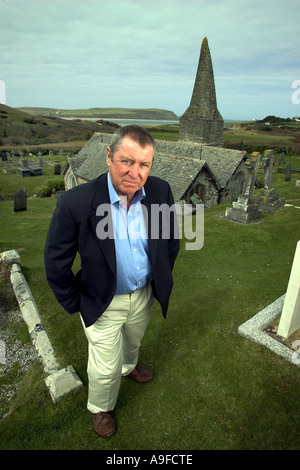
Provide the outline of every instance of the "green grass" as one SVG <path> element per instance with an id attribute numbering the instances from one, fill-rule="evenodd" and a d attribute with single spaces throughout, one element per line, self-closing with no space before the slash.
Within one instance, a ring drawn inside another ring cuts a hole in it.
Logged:
<path id="1" fill-rule="evenodd" d="M 46 283 L 43 264 L 43 247 L 51 215 L 56 203 L 54 198 L 42 199 L 28 198 L 28 211 L 14 214 L 11 201 L 1 202 L 0 207 L 1 226 L 0 243 L 4 250 L 21 249 L 22 268 L 36 301 L 61 366 L 72 364 L 84 384 L 84 388 L 54 405 L 43 381 L 44 375 L 40 362 L 35 362 L 25 377 L 17 394 L 10 403 L 11 414 L 0 422 L 0 449 L 79 449 L 120 450 L 267 449 L 299 449 L 300 436 L 299 411 L 299 368 L 285 361 L 273 352 L 238 335 L 237 331 L 239 326 L 286 292 L 300 227 L 300 210 L 293 207 L 287 208 L 272 215 L 264 215 L 261 223 L 248 226 L 232 223 L 220 217 L 230 202 L 205 210 L 205 246 L 199 251 L 185 251 L 184 242 L 174 269 L 174 286 L 167 320 L 163 320 L 157 303 L 141 347 L 140 363 L 155 372 L 154 382 L 144 386 L 123 378 L 115 415 L 119 431 L 110 439 L 102 440 L 94 433 L 90 413 L 86 410 L 87 388 L 86 362 L 87 358 L 87 345 L 78 315 L 69 315 L 58 305 Z M 280 195 L 300 207 L 300 190 L 295 187 L 296 174 L 289 183 L 274 169 L 274 186 Z M 293 166 L 300 158 L 289 156 Z"/>
<path id="2" fill-rule="evenodd" d="M 18 165 L 12 166 L 9 161 L 7 162 L 3 162 L 0 168 L 0 196 L 12 196 L 20 188 L 27 190 L 28 195 L 32 195 L 37 189 L 45 185 L 50 180 L 63 180 L 63 175 L 54 175 L 54 166 L 52 166 L 48 163 L 56 164 L 54 163 L 61 163 L 61 171 L 62 171 L 67 160 L 66 154 L 63 155 L 43 156 L 44 164 L 42 168 L 42 175 L 38 176 L 23 177 L 18 174 L 17 169 Z M 12 174 L 8 174 L 1 170 L 6 167 L 10 167 L 15 172 Z M 35 157 L 36 164 L 38 165 L 38 158 Z"/>
<path id="3" fill-rule="evenodd" d="M 250 153 L 259 149 L 262 151 L 268 147 L 273 149 L 279 153 L 284 152 L 287 146 L 289 148 L 291 153 L 299 154 L 299 142 L 300 126 L 298 122 L 292 122 L 281 125 L 272 124 L 270 127 L 258 122 L 239 123 L 233 122 L 224 124 L 223 141 L 225 147 L 232 147 L 239 148 L 243 143 L 243 149 L 246 149 Z"/>

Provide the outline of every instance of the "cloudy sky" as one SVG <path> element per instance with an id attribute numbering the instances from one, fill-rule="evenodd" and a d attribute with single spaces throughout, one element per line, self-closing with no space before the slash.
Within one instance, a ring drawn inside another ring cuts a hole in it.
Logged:
<path id="1" fill-rule="evenodd" d="M 171 110 L 180 116 L 189 105 L 197 69 L 202 39 L 207 36 L 214 69 L 218 108 L 224 119 L 259 119 L 271 114 L 283 117 L 292 117 L 300 114 L 300 0 L 84 0 L 0 0 L 0 101 L 12 107 L 28 106 L 67 109 L 79 109 L 99 107 L 158 108 Z"/>

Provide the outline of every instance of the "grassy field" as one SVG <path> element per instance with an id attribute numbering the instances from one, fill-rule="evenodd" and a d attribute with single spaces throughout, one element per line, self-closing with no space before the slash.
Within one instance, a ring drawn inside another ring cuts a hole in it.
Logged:
<path id="1" fill-rule="evenodd" d="M 290 153 L 300 154 L 300 148 L 299 144 L 300 140 L 300 123 L 295 121 L 287 123 L 281 125 L 275 124 L 269 125 L 259 122 L 229 122 L 224 124 L 223 143 L 225 147 L 230 147 L 233 145 L 241 145 L 243 149 L 250 151 L 258 150 L 262 151 L 268 147 L 280 152 L 285 151 L 287 146 L 290 150 Z"/>
<path id="2" fill-rule="evenodd" d="M 153 108 L 146 109 L 124 108 L 97 108 L 64 110 L 60 109 L 44 108 L 20 108 L 34 115 L 45 115 L 62 117 L 95 118 L 112 118 L 123 119 L 123 118 L 130 119 L 159 119 L 157 120 L 165 119 L 167 120 L 172 119 L 176 120 L 178 117 L 171 111 Z"/>
<path id="3" fill-rule="evenodd" d="M 78 314 L 68 315 L 57 303 L 45 280 L 43 261 L 43 248 L 51 216 L 56 204 L 55 198 L 28 198 L 27 212 L 13 213 L 12 201 L 0 202 L 0 244 L 3 250 L 20 249 L 23 272 L 31 289 L 61 366 L 72 364 L 84 384 L 83 389 L 54 405 L 44 383 L 44 374 L 39 361 L 34 362 L 24 377 L 18 393 L 7 403 L 0 402 L 2 413 L 9 411 L 9 415 L 0 421 L 0 449 L 75 449 L 116 451 L 121 450 L 183 450 L 204 449 L 231 450 L 299 449 L 300 435 L 299 387 L 300 383 L 299 368 L 286 362 L 271 351 L 238 335 L 237 330 L 239 326 L 286 292 L 289 277 L 300 229 L 300 190 L 295 187 L 296 174 L 288 183 L 275 167 L 273 182 L 278 194 L 295 207 L 288 207 L 272 216 L 264 214 L 262 223 L 246 226 L 232 223 L 220 217 L 224 214 L 229 201 L 205 211 L 205 245 L 200 251 L 185 251 L 185 239 L 174 269 L 174 286 L 167 320 L 163 319 L 157 303 L 142 345 L 140 363 L 155 372 L 154 382 L 144 386 L 123 378 L 115 415 L 119 431 L 111 438 L 106 440 L 98 438 L 93 429 L 90 413 L 86 410 L 87 388 L 87 346 Z M 285 158 L 294 167 L 299 167 L 299 156 L 290 155 Z M 0 388 L 6 379 L 0 378 Z"/>
<path id="4" fill-rule="evenodd" d="M 31 177 L 22 177 L 17 173 L 16 166 L 9 165 L 9 162 L 0 164 L 0 198 L 4 198 L 6 196 L 12 197 L 15 192 L 20 188 L 21 188 L 27 191 L 28 196 L 32 195 L 45 185 L 48 181 L 53 179 L 63 181 L 64 179 L 62 175 L 54 175 L 54 165 L 58 162 L 61 166 L 61 172 L 63 170 L 67 160 L 66 154 L 60 155 L 58 154 L 53 156 L 44 156 L 44 165 L 42 168 L 42 175 Z M 6 167 L 13 168 L 14 174 L 5 173 L 2 169 Z M 38 159 L 36 156 L 34 160 L 38 166 Z"/>

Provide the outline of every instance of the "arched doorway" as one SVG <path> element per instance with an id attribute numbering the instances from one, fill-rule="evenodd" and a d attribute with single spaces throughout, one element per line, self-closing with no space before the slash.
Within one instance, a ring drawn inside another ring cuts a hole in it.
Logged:
<path id="1" fill-rule="evenodd" d="M 190 204 L 194 204 L 192 200 L 191 201 L 192 196 L 196 194 L 201 201 L 202 201 L 204 205 L 206 201 L 206 189 L 204 185 L 200 183 L 196 183 L 191 189 L 189 194 L 188 197 L 188 203 Z"/>

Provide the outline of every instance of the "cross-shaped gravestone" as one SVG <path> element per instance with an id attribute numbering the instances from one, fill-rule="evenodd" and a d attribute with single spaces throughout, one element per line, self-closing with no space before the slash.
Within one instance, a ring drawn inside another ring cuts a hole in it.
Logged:
<path id="1" fill-rule="evenodd" d="M 261 161 L 261 164 L 264 169 L 264 189 L 268 189 L 266 190 L 272 189 L 273 179 L 273 169 L 274 165 L 275 157 L 272 151 L 273 150 L 266 150 L 264 156 Z"/>
<path id="2" fill-rule="evenodd" d="M 243 196 L 247 197 L 248 198 L 252 198 L 252 196 L 254 189 L 256 178 L 256 174 L 259 166 L 260 160 L 260 154 L 257 152 L 252 153 L 252 154 L 250 159 L 246 160 L 245 164 L 247 171 L 247 172 L 243 189 Z"/>
<path id="3" fill-rule="evenodd" d="M 264 169 L 264 188 L 261 192 L 256 201 L 259 210 L 263 213 L 270 214 L 274 214 L 278 210 L 284 207 L 285 202 L 285 198 L 280 198 L 276 191 L 276 189 L 272 187 L 273 185 L 273 170 L 275 158 L 272 150 L 266 150 L 264 156 L 261 161 L 262 166 Z"/>

